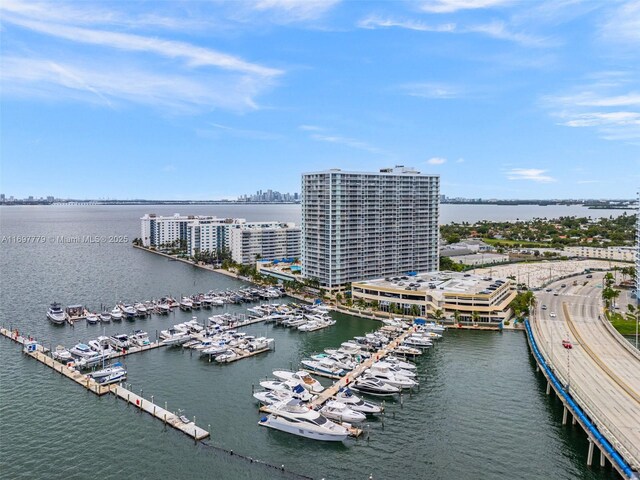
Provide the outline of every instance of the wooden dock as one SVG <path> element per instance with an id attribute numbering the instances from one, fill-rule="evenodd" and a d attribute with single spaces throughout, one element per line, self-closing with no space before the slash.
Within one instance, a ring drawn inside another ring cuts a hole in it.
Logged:
<path id="1" fill-rule="evenodd" d="M 11 331 L 5 328 L 0 328 L 1 335 L 21 345 L 25 354 L 56 371 L 99 396 L 111 393 L 147 412 L 167 424 L 193 438 L 197 441 L 204 439 L 210 436 L 209 432 L 199 427 L 193 422 L 185 423 L 177 415 L 162 408 L 119 385 L 102 385 L 95 381 L 92 377 L 55 360 L 48 355 L 49 350 L 37 343 L 35 351 L 29 352 L 25 351 L 26 345 L 31 344 L 34 340 L 20 335 L 17 331 Z M 158 347 L 157 343 L 143 347 L 132 347 L 139 349 L 132 353 L 143 351 Z M 115 356 L 124 356 L 128 354 L 121 353 Z"/>
<path id="2" fill-rule="evenodd" d="M 146 412 L 174 428 L 181 431 L 195 440 L 202 440 L 210 436 L 209 432 L 197 426 L 193 420 L 188 423 L 183 422 L 176 414 L 156 405 L 150 401 L 130 391 L 121 385 L 115 384 L 105 388 L 118 397 L 135 406 L 141 410 Z"/>
<path id="3" fill-rule="evenodd" d="M 309 403 L 315 408 L 320 407 L 338 393 L 340 389 L 346 387 L 360 376 L 375 363 L 386 356 L 406 339 L 411 334 L 416 330 L 412 327 L 397 337 L 365 361 L 360 364 L 354 369 L 322 392 L 314 399 Z"/>
<path id="4" fill-rule="evenodd" d="M 121 351 L 116 353 L 111 354 L 109 357 L 111 359 L 124 357 L 131 354 L 143 352 L 166 346 L 160 340 L 156 340 L 158 341 L 153 342 L 148 345 L 142 346 L 135 346 L 127 348 L 125 352 Z"/>

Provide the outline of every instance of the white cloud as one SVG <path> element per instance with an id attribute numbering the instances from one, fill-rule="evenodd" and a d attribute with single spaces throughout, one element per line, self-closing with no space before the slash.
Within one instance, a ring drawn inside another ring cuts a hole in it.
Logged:
<path id="1" fill-rule="evenodd" d="M 506 173 L 507 179 L 512 180 L 525 180 L 537 182 L 542 183 L 549 183 L 554 182 L 557 180 L 550 176 L 544 174 L 548 171 L 541 169 L 521 168 L 514 168 Z"/>
<path id="2" fill-rule="evenodd" d="M 558 118 L 560 125 L 577 128 L 593 128 L 598 132 L 601 138 L 612 140 L 632 140 L 640 138 L 640 94 L 636 91 L 623 92 L 628 86 L 629 81 L 625 72 L 606 72 L 602 74 L 593 74 L 589 76 L 597 80 L 585 86 L 574 88 L 570 94 L 543 97 L 542 102 L 543 106 L 550 110 L 552 116 Z"/>
<path id="3" fill-rule="evenodd" d="M 185 59 L 190 67 L 212 66 L 227 70 L 269 77 L 280 75 L 283 71 L 248 62 L 238 57 L 179 41 L 168 40 L 131 34 L 88 29 L 84 28 L 27 20 L 4 15 L 3 20 L 30 30 L 75 42 L 103 46 L 121 50 L 151 53 L 164 57 Z"/>
<path id="4" fill-rule="evenodd" d="M 485 24 L 469 25 L 459 25 L 452 23 L 431 25 L 420 21 L 408 19 L 400 19 L 371 15 L 359 21 L 356 25 L 360 28 L 368 29 L 389 28 L 399 28 L 417 31 L 426 32 L 466 34 L 478 34 L 485 35 L 500 40 L 510 41 L 521 44 L 525 46 L 538 47 L 552 46 L 556 43 L 549 39 L 518 32 L 511 31 L 504 22 L 497 21 Z"/>
<path id="5" fill-rule="evenodd" d="M 338 144 L 365 151 L 372 153 L 379 154 L 383 153 L 380 149 L 369 144 L 365 142 L 355 139 L 347 137 L 337 135 L 321 134 L 316 133 L 309 136 L 314 140 L 325 142 Z"/>
<path id="6" fill-rule="evenodd" d="M 259 12 L 270 12 L 276 16 L 276 19 L 284 23 L 302 21 L 314 20 L 323 16 L 336 5 L 341 2 L 339 0 L 257 0 L 250 6 L 255 10 Z"/>
<path id="7" fill-rule="evenodd" d="M 606 40 L 621 44 L 627 47 L 634 48 L 637 54 L 638 45 L 640 44 L 640 1 L 636 0 L 631 0 L 620 4 L 609 16 L 606 21 L 601 26 L 601 36 Z"/>
<path id="8" fill-rule="evenodd" d="M 192 75 L 171 74 L 135 69 L 122 65 L 102 64 L 100 60 L 83 62 L 79 64 L 67 62 L 55 62 L 47 59 L 4 57 L 0 76 L 3 86 L 3 95 L 43 98 L 54 101 L 69 99 L 88 102 L 113 108 L 123 102 L 141 104 L 164 108 L 176 113 L 190 113 L 204 109 L 221 108 L 240 111 L 257 108 L 253 98 L 265 88 L 264 81 L 236 75 L 210 75 L 197 77 Z"/>
<path id="9" fill-rule="evenodd" d="M 417 97 L 435 99 L 450 99 L 460 97 L 463 93 L 462 89 L 456 86 L 442 83 L 433 83 L 428 82 L 424 83 L 413 83 L 400 86 L 400 89 L 408 95 Z"/>
<path id="10" fill-rule="evenodd" d="M 456 163 L 464 163 L 465 161 L 465 159 L 464 158 L 460 158 L 456 160 Z"/>
<path id="11" fill-rule="evenodd" d="M 312 125 L 301 125 L 298 127 L 300 130 L 309 131 L 320 131 L 324 130 L 323 128 L 318 126 Z"/>
<path id="12" fill-rule="evenodd" d="M 400 28 L 418 31 L 433 32 L 449 32 L 454 31 L 456 27 L 455 23 L 451 23 L 436 25 L 430 25 L 423 22 L 411 20 L 400 20 L 389 18 L 385 18 L 374 15 L 372 15 L 363 19 L 358 22 L 358 27 L 366 29 L 387 28 L 395 27 Z"/>
<path id="13" fill-rule="evenodd" d="M 421 10 L 431 13 L 452 13 L 460 10 L 475 9 L 482 9 L 498 7 L 506 5 L 512 2 L 512 0 L 427 0 L 420 6 Z"/>
<path id="14" fill-rule="evenodd" d="M 440 157 L 433 157 L 429 159 L 425 162 L 431 165 L 441 165 L 447 162 L 447 159 Z"/>

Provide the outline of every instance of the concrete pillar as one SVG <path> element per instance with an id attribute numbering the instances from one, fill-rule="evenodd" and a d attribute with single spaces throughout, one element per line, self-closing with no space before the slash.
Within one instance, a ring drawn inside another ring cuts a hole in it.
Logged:
<path id="1" fill-rule="evenodd" d="M 606 458 L 604 452 L 605 451 L 601 449 L 600 452 L 600 465 L 601 467 L 605 467 Z"/>
<path id="2" fill-rule="evenodd" d="M 551 391 L 551 385 L 549 381 L 547 381 L 547 385 L 546 392 L 547 395 L 550 395 Z"/>
<path id="3" fill-rule="evenodd" d="M 591 466 L 592 465 L 594 449 L 594 442 L 590 439 L 589 438 L 589 443 L 587 461 L 587 466 Z"/>
<path id="4" fill-rule="evenodd" d="M 563 414 L 562 425 L 566 425 L 567 424 L 568 410 L 566 406 L 566 404 L 563 408 Z"/>

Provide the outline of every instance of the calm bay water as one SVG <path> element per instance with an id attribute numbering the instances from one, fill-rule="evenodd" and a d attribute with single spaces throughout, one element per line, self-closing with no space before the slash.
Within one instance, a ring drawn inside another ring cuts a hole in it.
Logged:
<path id="1" fill-rule="evenodd" d="M 257 407 L 251 396 L 252 386 L 277 368 L 289 368 L 305 356 L 377 327 L 370 321 L 340 315 L 336 327 L 308 334 L 262 325 L 249 326 L 246 331 L 276 338 L 276 351 L 224 366 L 208 363 L 179 349 L 159 349 L 126 358 L 132 390 L 174 410 L 180 409 L 212 432 L 211 443 L 309 477 L 338 479 L 395 478 L 469 479 L 614 478 L 610 470 L 585 467 L 587 440 L 578 427 L 561 427 L 562 404 L 545 396 L 542 380 L 537 375 L 523 335 L 516 333 L 447 332 L 446 338 L 419 361 L 420 391 L 388 405 L 386 420 L 372 419 L 370 441 L 351 441 L 344 444 L 324 444 L 259 427 Z M 257 206 L 209 207 L 0 207 L 0 235 L 44 235 L 48 240 L 40 244 L 0 244 L 0 323 L 37 337 L 47 345 L 71 345 L 106 334 L 142 328 L 155 337 L 155 332 L 191 317 L 184 313 L 102 326 L 53 327 L 44 317 L 49 302 L 82 303 L 93 309 L 121 300 L 131 301 L 241 286 L 239 281 L 134 249 L 128 243 L 64 244 L 49 240 L 55 236 L 114 235 L 139 236 L 139 216 L 148 211 L 159 213 L 209 213 L 221 216 L 297 221 L 299 206 Z M 233 479 L 296 478 L 293 474 L 280 472 L 203 445 L 196 446 L 184 436 L 111 396 L 99 398 L 20 353 L 18 347 L 4 338 L 0 342 L 0 478 L 205 478 Z M 233 305 L 225 311 L 244 310 Z M 207 313 L 196 313 L 204 322 Z"/>

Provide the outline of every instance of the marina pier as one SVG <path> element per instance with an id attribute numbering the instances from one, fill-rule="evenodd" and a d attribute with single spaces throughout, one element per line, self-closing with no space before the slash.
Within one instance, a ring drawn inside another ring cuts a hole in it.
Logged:
<path id="1" fill-rule="evenodd" d="M 120 398 L 146 412 L 197 441 L 202 440 L 210 436 L 209 432 L 199 427 L 193 422 L 185 422 L 177 415 L 128 390 L 123 385 L 101 385 L 88 375 L 82 373 L 75 369 L 55 360 L 49 355 L 50 351 L 30 338 L 22 336 L 18 332 L 9 330 L 5 328 L 0 328 L 0 334 L 5 337 L 22 346 L 25 354 L 70 379 L 99 396 L 111 393 Z M 158 342 L 147 347 L 133 347 L 131 353 L 149 350 L 161 346 Z M 116 355 L 121 357 L 127 354 L 122 353 Z"/>

